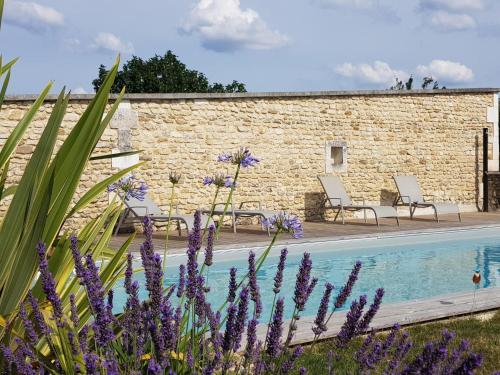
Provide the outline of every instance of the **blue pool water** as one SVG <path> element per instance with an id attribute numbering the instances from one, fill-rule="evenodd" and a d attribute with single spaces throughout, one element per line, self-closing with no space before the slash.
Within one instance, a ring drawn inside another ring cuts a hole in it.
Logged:
<path id="1" fill-rule="evenodd" d="M 290 318 L 292 311 L 292 301 L 295 278 L 303 252 L 310 251 L 313 264 L 313 275 L 320 280 L 310 299 L 302 316 L 315 315 L 323 292 L 323 287 L 326 282 L 334 283 L 337 292 L 344 283 L 357 259 L 363 263 L 358 282 L 353 290 L 352 298 L 366 293 L 371 300 L 377 287 L 385 288 L 384 303 L 390 303 L 421 299 L 458 292 L 473 291 L 473 285 L 471 280 L 473 272 L 479 267 L 483 278 L 479 288 L 500 287 L 500 228 L 481 229 L 387 238 L 379 238 L 345 241 L 336 241 L 288 246 L 289 252 L 281 295 L 285 297 L 286 311 L 286 318 Z M 209 271 L 208 282 L 211 288 L 209 299 L 214 307 L 220 306 L 226 298 L 229 272 L 230 267 L 237 267 L 241 277 L 246 271 L 248 249 L 216 252 L 213 265 Z M 273 295 L 273 280 L 281 247 L 276 247 L 269 255 L 258 274 L 258 279 L 264 307 L 263 321 L 269 316 Z M 177 266 L 185 261 L 185 256 L 168 256 L 167 284 L 177 283 Z M 123 306 L 125 299 L 123 288 L 117 288 L 115 306 Z M 141 298 L 147 297 L 144 287 L 144 275 L 138 274 L 133 277 L 141 283 Z M 253 249 L 258 255 L 264 249 Z"/>

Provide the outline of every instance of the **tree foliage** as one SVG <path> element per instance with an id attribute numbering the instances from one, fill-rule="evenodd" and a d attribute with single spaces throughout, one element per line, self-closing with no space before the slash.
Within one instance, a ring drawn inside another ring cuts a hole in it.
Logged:
<path id="1" fill-rule="evenodd" d="M 144 60 L 140 57 L 134 56 L 124 64 L 122 68 L 118 73 L 111 90 L 116 93 L 120 91 L 125 86 L 128 93 L 185 93 L 189 92 L 206 93 L 223 93 L 246 92 L 245 84 L 239 82 L 235 80 L 231 83 L 225 85 L 221 83 L 217 83 L 210 84 L 206 76 L 202 73 L 196 70 L 188 69 L 185 64 L 180 61 L 176 55 L 169 50 L 164 56 L 156 55 L 150 59 Z M 96 91 L 100 88 L 108 71 L 106 67 L 101 64 L 98 71 L 98 77 L 92 81 L 93 86 Z"/>
<path id="2" fill-rule="evenodd" d="M 391 90 L 412 90 L 414 81 L 413 75 L 411 75 L 405 83 L 397 77 L 395 79 L 395 84 L 388 89 Z M 428 77 L 423 77 L 421 85 L 421 89 L 429 89 L 427 88 L 436 89 L 440 89 L 439 82 L 430 76 L 426 76 Z M 441 89 L 446 89 L 446 87 L 442 85 Z"/>

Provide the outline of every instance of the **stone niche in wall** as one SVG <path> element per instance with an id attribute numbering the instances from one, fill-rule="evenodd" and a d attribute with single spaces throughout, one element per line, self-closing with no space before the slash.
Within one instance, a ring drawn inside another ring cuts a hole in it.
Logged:
<path id="1" fill-rule="evenodd" d="M 347 170 L 347 141 L 327 141 L 325 145 L 325 173 L 346 172 Z"/>

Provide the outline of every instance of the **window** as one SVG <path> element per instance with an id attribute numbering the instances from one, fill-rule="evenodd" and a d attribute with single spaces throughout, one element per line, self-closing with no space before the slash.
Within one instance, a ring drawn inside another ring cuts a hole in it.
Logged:
<path id="1" fill-rule="evenodd" d="M 331 141 L 326 143 L 325 152 L 325 173 L 341 172 L 345 172 L 347 169 L 347 143 L 344 141 Z"/>

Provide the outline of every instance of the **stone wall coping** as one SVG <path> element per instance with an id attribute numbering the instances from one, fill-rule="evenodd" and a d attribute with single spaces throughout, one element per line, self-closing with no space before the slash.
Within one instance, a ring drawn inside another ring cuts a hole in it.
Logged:
<path id="1" fill-rule="evenodd" d="M 449 95 L 472 94 L 500 93 L 500 88 L 461 88 L 459 89 L 448 89 L 426 90 L 421 89 L 411 90 L 362 90 L 340 91 L 320 91 L 298 92 L 258 92 L 236 93 L 181 93 L 147 94 L 126 94 L 124 99 L 132 101 L 148 101 L 171 100 L 200 100 L 223 99 L 241 99 L 264 98 L 294 98 L 299 97 L 304 98 L 327 97 L 364 96 L 384 96 L 395 95 L 399 96 L 432 95 Z M 31 94 L 25 95 L 12 95 L 4 97 L 6 102 L 27 102 L 34 101 L 38 96 Z M 70 97 L 72 101 L 90 101 L 94 96 L 94 94 L 74 94 Z M 55 95 L 48 95 L 46 101 L 55 101 L 58 97 Z M 112 100 L 117 95 L 111 95 Z"/>

